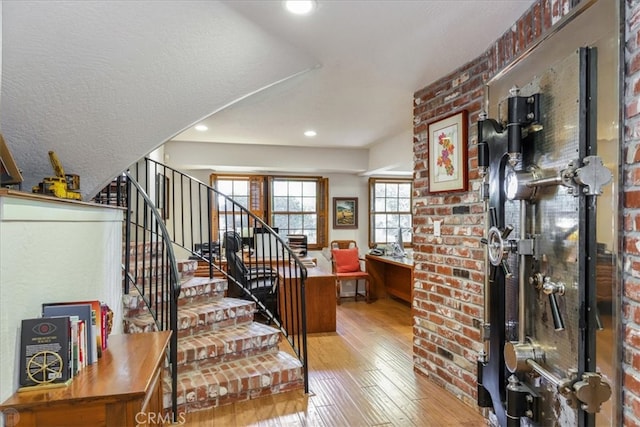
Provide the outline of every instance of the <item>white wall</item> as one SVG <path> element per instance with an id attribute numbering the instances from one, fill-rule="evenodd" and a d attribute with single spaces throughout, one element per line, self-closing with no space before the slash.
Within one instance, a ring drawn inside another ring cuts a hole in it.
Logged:
<path id="1" fill-rule="evenodd" d="M 239 173 L 244 172 L 265 173 L 269 172 L 290 173 L 350 173 L 354 174 L 363 173 L 368 170 L 368 149 L 322 148 L 274 146 L 254 144 L 234 144 L 170 141 L 164 145 L 166 163 L 179 170 L 187 168 L 193 169 L 196 164 L 209 171 L 213 168 L 220 173 L 233 171 Z M 412 148 L 408 152 L 412 155 Z"/>
<path id="2" fill-rule="evenodd" d="M 368 179 L 367 177 L 344 174 L 330 174 L 325 176 L 329 178 L 329 193 L 330 215 L 329 240 L 337 240 L 352 239 L 356 241 L 362 252 L 368 250 Z M 358 197 L 358 229 L 333 229 L 333 197 Z"/>
<path id="3" fill-rule="evenodd" d="M 91 300 L 96 299 L 106 302 L 114 312 L 113 334 L 122 333 L 122 236 L 123 210 L 95 204 L 83 204 L 26 197 L 0 196 L 0 402 L 4 401 L 18 388 L 19 330 L 21 319 L 37 317 L 41 312 L 41 303 L 49 302 Z"/>
<path id="4" fill-rule="evenodd" d="M 369 149 L 368 170 L 367 174 L 372 176 L 376 175 L 401 174 L 408 177 L 412 176 L 414 166 L 413 161 L 413 133 L 411 129 L 371 146 Z"/>

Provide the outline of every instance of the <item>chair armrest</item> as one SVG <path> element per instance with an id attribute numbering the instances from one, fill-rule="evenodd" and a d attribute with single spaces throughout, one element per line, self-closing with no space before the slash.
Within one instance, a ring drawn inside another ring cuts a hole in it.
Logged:
<path id="1" fill-rule="evenodd" d="M 272 279 L 277 278 L 277 272 L 270 268 L 265 268 L 260 267 L 248 269 L 246 276 L 248 280 L 267 279 Z"/>

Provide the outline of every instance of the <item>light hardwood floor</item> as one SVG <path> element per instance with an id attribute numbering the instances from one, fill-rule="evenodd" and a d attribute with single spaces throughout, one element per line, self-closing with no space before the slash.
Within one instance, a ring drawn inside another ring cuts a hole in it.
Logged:
<path id="1" fill-rule="evenodd" d="M 463 403 L 424 376 L 414 372 L 412 358 L 412 319 L 409 305 L 393 299 L 382 299 L 369 304 L 344 300 L 337 308 L 337 333 L 310 334 L 308 339 L 310 390 L 308 396 L 300 392 L 272 396 L 186 415 L 186 426 L 264 426 L 277 427 L 300 426 L 354 427 L 359 426 L 395 426 L 474 427 L 487 425 L 477 410 Z"/>

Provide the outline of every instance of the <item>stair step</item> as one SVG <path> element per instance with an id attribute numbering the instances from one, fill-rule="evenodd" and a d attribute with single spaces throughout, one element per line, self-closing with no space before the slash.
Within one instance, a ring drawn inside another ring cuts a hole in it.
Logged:
<path id="1" fill-rule="evenodd" d="M 215 331 L 188 336 L 179 339 L 178 346 L 178 361 L 179 371 L 186 369 L 195 369 L 207 367 L 217 363 L 226 362 L 244 357 L 248 357 L 267 352 L 277 352 L 279 343 L 281 339 L 280 331 L 270 326 L 254 322 L 244 325 L 240 325 L 233 328 L 225 328 Z"/>
<path id="2" fill-rule="evenodd" d="M 179 297 L 179 305 L 184 305 L 196 302 L 204 302 L 223 298 L 228 285 L 227 280 L 218 278 L 193 277 L 182 284 Z M 131 318 L 146 312 L 148 312 L 148 307 L 143 298 L 137 289 L 133 287 L 128 294 L 123 295 L 123 307 L 124 317 Z M 150 297 L 148 292 L 147 298 Z"/>
<path id="3" fill-rule="evenodd" d="M 181 259 L 177 261 L 177 267 L 180 274 L 181 272 L 181 277 L 183 282 L 186 277 L 194 277 L 196 270 L 197 272 L 198 264 L 197 260 Z"/>
<path id="4" fill-rule="evenodd" d="M 147 259 L 143 261 L 140 259 L 136 262 L 132 261 L 130 266 L 137 267 L 138 271 L 141 272 L 144 270 L 149 270 L 153 266 L 155 270 L 159 269 L 164 270 L 163 259 L 154 259 L 151 260 Z M 196 260 L 182 259 L 176 259 L 177 268 L 179 272 L 185 275 L 194 274 L 198 267 L 198 264 Z"/>
<path id="5" fill-rule="evenodd" d="M 232 326 L 251 323 L 256 309 L 255 302 L 232 298 L 224 298 L 222 299 L 193 303 L 179 308 L 178 315 L 178 337 L 182 337 L 209 331 L 213 331 Z M 123 318 L 123 328 L 125 333 L 151 332 L 156 330 L 155 322 L 150 312 L 146 311 L 133 316 Z"/>
<path id="6" fill-rule="evenodd" d="M 145 298 L 153 300 L 153 294 L 147 293 L 144 298 L 140 293 L 136 287 L 132 287 L 128 294 L 123 295 L 123 316 L 126 318 L 132 318 L 139 315 L 149 312 L 149 308 L 146 302 L 145 303 Z"/>
<path id="7" fill-rule="evenodd" d="M 209 263 L 202 260 L 198 260 L 198 265 L 194 275 L 197 277 L 209 277 L 210 272 Z M 225 278 L 224 274 L 219 271 L 215 268 L 212 269 L 214 277 L 218 277 Z M 225 266 L 220 264 L 220 261 L 214 261 L 214 263 L 220 267 L 225 268 Z"/>
<path id="8" fill-rule="evenodd" d="M 141 268 L 130 274 L 136 278 L 135 285 L 140 288 L 144 286 L 145 288 L 161 286 L 163 282 L 161 278 L 162 274 L 167 275 L 168 271 L 159 271 L 157 266 L 153 267 L 155 271 L 151 272 L 148 266 L 145 267 L 146 272 L 143 272 Z M 184 284 L 195 277 L 195 271 L 188 270 L 182 273 L 178 273 L 180 280 L 180 285 Z M 124 269 L 121 276 L 124 281 L 125 276 Z M 129 281 L 129 287 L 133 287 L 133 282 Z M 180 265 L 178 265 L 178 269 L 180 269 Z M 168 275 L 166 279 L 168 282 Z"/>
<path id="9" fill-rule="evenodd" d="M 159 330 L 152 316 L 149 312 L 130 318 L 123 318 L 123 333 L 136 333 L 155 332 Z"/>
<path id="10" fill-rule="evenodd" d="M 180 307 L 178 315 L 178 337 L 197 334 L 202 332 L 213 331 L 232 326 L 250 323 L 253 321 L 253 317 L 256 307 L 254 302 L 233 298 L 225 298 L 218 300 L 213 300 L 206 302 L 197 302 L 186 306 Z"/>
<path id="11" fill-rule="evenodd" d="M 130 243 L 129 245 L 123 244 L 123 260 L 128 255 L 131 263 L 140 262 L 144 259 L 148 261 L 151 259 L 160 261 L 161 256 L 162 254 L 167 255 L 167 250 L 162 240 L 158 241 L 156 239 L 153 243 L 147 242 Z"/>
<path id="12" fill-rule="evenodd" d="M 153 242 L 139 242 L 135 243 L 131 242 L 127 243 L 123 243 L 123 253 L 127 253 L 129 250 L 132 254 L 137 252 L 139 256 L 143 254 L 149 254 L 159 252 L 163 246 L 163 242 L 158 240 L 154 240 Z"/>
<path id="13" fill-rule="evenodd" d="M 300 361 L 287 353 L 281 351 L 276 353 L 269 353 L 219 364 L 212 367 L 180 372 L 178 376 L 178 412 L 192 412 L 208 408 L 215 407 L 256 398 L 266 395 L 280 393 L 303 388 L 303 375 Z M 163 400 L 165 409 L 171 408 L 170 377 L 165 374 Z"/>
<path id="14" fill-rule="evenodd" d="M 219 299 L 223 297 L 228 286 L 227 280 L 222 278 L 194 277 L 181 285 L 181 289 L 179 297 L 179 306 L 202 301 L 210 301 L 213 299 Z"/>

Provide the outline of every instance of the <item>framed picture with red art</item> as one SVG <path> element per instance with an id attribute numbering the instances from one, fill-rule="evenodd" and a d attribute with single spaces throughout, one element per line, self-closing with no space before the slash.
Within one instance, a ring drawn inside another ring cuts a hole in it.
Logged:
<path id="1" fill-rule="evenodd" d="M 468 182 L 467 145 L 468 113 L 464 110 L 431 123 L 428 126 L 429 152 L 429 193 L 466 191 Z"/>

